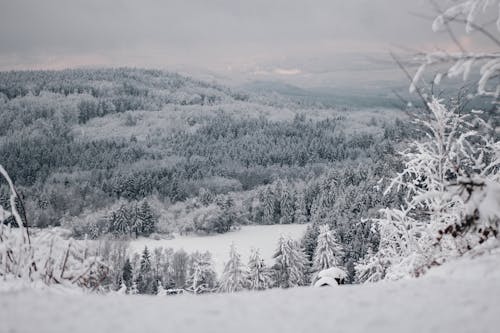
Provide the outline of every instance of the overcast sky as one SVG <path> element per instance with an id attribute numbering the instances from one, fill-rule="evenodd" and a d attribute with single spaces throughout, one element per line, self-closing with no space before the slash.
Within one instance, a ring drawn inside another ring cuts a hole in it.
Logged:
<path id="1" fill-rule="evenodd" d="M 262 77 L 320 77 L 333 72 L 355 73 L 364 70 L 369 62 L 375 64 L 375 68 L 385 66 L 383 60 L 390 49 L 405 46 L 417 49 L 433 47 L 434 43 L 441 43 L 440 37 L 432 33 L 430 23 L 410 13 L 431 13 L 432 8 L 428 0 L 137 0 L 0 0 L 0 70 L 15 69 L 62 68 L 88 66 L 126 66 L 151 67 L 175 70 L 210 71 L 224 76 L 243 75 L 258 79 Z"/>

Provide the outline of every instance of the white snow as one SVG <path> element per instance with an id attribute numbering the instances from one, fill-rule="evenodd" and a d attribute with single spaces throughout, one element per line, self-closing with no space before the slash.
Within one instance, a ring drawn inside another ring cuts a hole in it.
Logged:
<path id="1" fill-rule="evenodd" d="M 341 279 L 345 279 L 347 276 L 346 272 L 344 270 L 337 267 L 331 267 L 331 268 L 323 270 L 318 273 L 318 277 L 330 277 L 334 279 L 337 278 Z"/>
<path id="2" fill-rule="evenodd" d="M 240 333 L 253 332 L 344 332 L 454 332 L 498 332 L 500 325 L 500 252 L 497 248 L 494 252 L 475 258 L 463 258 L 432 270 L 422 278 L 361 285 L 345 285 L 334 288 L 313 288 L 307 287 L 284 290 L 271 290 L 263 292 L 244 292 L 232 294 L 221 294 L 169 296 L 67 295 L 46 290 L 25 290 L 0 294 L 0 332 L 48 332 L 53 333 L 126 332 L 190 332 L 236 332 Z"/>
<path id="3" fill-rule="evenodd" d="M 306 224 L 285 224 L 283 225 L 260 225 L 244 226 L 239 230 L 227 233 L 207 236 L 178 236 L 172 239 L 156 240 L 149 238 L 140 238 L 131 242 L 130 247 L 132 253 L 140 253 L 146 245 L 150 250 L 159 247 L 171 248 L 175 250 L 183 249 L 189 253 L 197 251 L 203 252 L 208 251 L 213 255 L 216 272 L 220 276 L 229 257 L 229 251 L 231 243 L 234 243 L 238 252 L 242 257 L 242 262 L 246 264 L 250 255 L 251 247 L 260 249 L 260 253 L 267 265 L 271 265 L 273 261 L 272 257 L 277 248 L 279 238 L 281 234 L 289 235 L 292 239 L 299 240 L 303 235 L 307 226 Z"/>

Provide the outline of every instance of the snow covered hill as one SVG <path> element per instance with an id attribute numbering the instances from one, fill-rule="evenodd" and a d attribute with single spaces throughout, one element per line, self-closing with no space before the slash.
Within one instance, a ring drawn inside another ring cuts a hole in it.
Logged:
<path id="1" fill-rule="evenodd" d="M 463 258 L 432 270 L 423 278 L 366 285 L 349 285 L 332 288 L 301 288 L 260 292 L 243 292 L 235 294 L 215 294 L 200 296 L 187 295 L 158 297 L 146 296 L 108 296 L 65 294 L 53 291 L 22 290 L 0 293 L 0 332 L 69 332 L 73 333 L 84 332 L 177 332 L 339 332 L 498 332 L 500 324 L 500 252 L 498 249 L 477 258 Z"/>

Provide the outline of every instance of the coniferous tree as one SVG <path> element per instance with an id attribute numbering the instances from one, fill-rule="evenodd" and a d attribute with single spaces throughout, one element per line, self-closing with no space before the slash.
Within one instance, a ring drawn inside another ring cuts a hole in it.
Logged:
<path id="1" fill-rule="evenodd" d="M 294 222 L 294 211 L 295 211 L 292 194 L 289 189 L 288 186 L 283 186 L 283 188 L 281 192 L 280 201 L 280 211 L 281 215 L 280 220 L 280 224 L 290 224 Z"/>
<path id="2" fill-rule="evenodd" d="M 148 202 L 144 200 L 138 209 L 137 218 L 140 224 L 139 230 L 141 235 L 148 236 L 156 230 L 156 218 L 151 207 Z"/>
<path id="3" fill-rule="evenodd" d="M 295 202 L 294 221 L 296 223 L 302 224 L 307 223 L 307 210 L 305 198 L 303 191 L 298 191 Z"/>
<path id="4" fill-rule="evenodd" d="M 263 214 L 262 219 L 264 224 L 273 224 L 274 222 L 275 210 L 275 202 L 274 195 L 269 186 L 266 186 L 262 192 L 261 193 L 261 197 Z"/>
<path id="5" fill-rule="evenodd" d="M 334 231 L 330 229 L 328 225 L 323 225 L 319 227 L 319 234 L 317 240 L 317 245 L 313 257 L 313 270 L 316 272 L 333 267 L 339 267 L 342 263 L 343 249 L 336 240 Z"/>
<path id="6" fill-rule="evenodd" d="M 306 284 L 307 260 L 306 256 L 298 243 L 289 237 L 284 235 L 282 235 L 279 240 L 277 250 L 273 257 L 275 258 L 276 262 L 273 268 L 276 276 L 275 280 L 278 287 L 285 288 L 300 286 Z"/>
<path id="7" fill-rule="evenodd" d="M 136 280 L 138 292 L 142 294 L 149 294 L 153 293 L 155 288 L 154 283 L 151 264 L 151 259 L 149 251 L 146 246 L 143 251 L 141 256 L 140 267 Z"/>
<path id="8" fill-rule="evenodd" d="M 237 252 L 234 243 L 230 245 L 229 260 L 226 264 L 220 282 L 219 291 L 224 292 L 236 292 L 242 290 L 244 287 L 245 282 L 244 275 L 243 266 L 241 262 L 241 256 Z"/>
<path id="9" fill-rule="evenodd" d="M 131 263 L 129 258 L 127 258 L 123 266 L 122 271 L 122 281 L 129 289 L 132 285 L 133 281 L 133 272 Z"/>
<path id="10" fill-rule="evenodd" d="M 248 289 L 253 290 L 262 290 L 270 288 L 272 285 L 272 279 L 270 270 L 266 266 L 262 257 L 257 249 L 252 249 L 249 259 L 246 275 L 246 285 Z"/>
<path id="11" fill-rule="evenodd" d="M 306 231 L 302 239 L 301 244 L 304 249 L 304 252 L 307 258 L 308 262 L 312 265 L 314 253 L 317 245 L 317 240 L 319 233 L 319 227 L 317 223 L 313 223 L 309 225 L 308 225 L 306 229 Z"/>

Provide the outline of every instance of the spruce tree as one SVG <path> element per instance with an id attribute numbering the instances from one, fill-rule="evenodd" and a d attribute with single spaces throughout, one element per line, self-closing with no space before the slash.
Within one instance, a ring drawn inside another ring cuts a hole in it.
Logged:
<path id="1" fill-rule="evenodd" d="M 137 217 L 140 222 L 140 233 L 145 236 L 148 236 L 156 230 L 156 218 L 151 207 L 145 199 L 140 206 L 138 210 Z"/>
<path id="2" fill-rule="evenodd" d="M 290 224 L 294 222 L 294 207 L 293 198 L 292 194 L 289 189 L 288 186 L 283 186 L 281 193 L 280 200 L 280 211 L 281 215 L 280 220 L 280 224 Z"/>
<path id="3" fill-rule="evenodd" d="M 226 263 L 222 277 L 221 276 L 219 291 L 224 292 L 236 292 L 242 290 L 244 287 L 245 282 L 244 275 L 243 266 L 241 262 L 241 256 L 237 252 L 234 243 L 230 245 L 229 261 Z"/>
<path id="4" fill-rule="evenodd" d="M 139 293 L 144 294 L 149 294 L 153 293 L 154 289 L 153 277 L 151 265 L 151 260 L 149 251 L 147 247 L 145 247 L 141 257 L 140 268 L 136 279 L 137 287 Z"/>
<path id="5" fill-rule="evenodd" d="M 316 272 L 333 267 L 337 267 L 342 264 L 343 250 L 336 240 L 334 231 L 330 229 L 328 225 L 323 225 L 319 227 L 319 232 L 316 249 L 315 248 L 313 259 L 313 270 Z"/>
<path id="6" fill-rule="evenodd" d="M 306 227 L 306 231 L 302 239 L 301 244 L 304 249 L 304 253 L 306 254 L 307 259 L 310 264 L 312 264 L 313 260 L 314 253 L 317 245 L 317 238 L 319 234 L 319 228 L 318 224 L 314 223 L 311 224 Z"/>
<path id="7" fill-rule="evenodd" d="M 270 288 L 272 285 L 272 279 L 270 270 L 266 266 L 262 257 L 257 249 L 252 249 L 249 259 L 247 271 L 245 276 L 246 280 L 246 287 L 251 290 L 262 290 Z"/>
<path id="8" fill-rule="evenodd" d="M 132 285 L 133 275 L 132 266 L 129 258 L 127 258 L 123 266 L 122 271 L 122 281 L 129 289 Z"/>
<path id="9" fill-rule="evenodd" d="M 307 223 L 308 219 L 307 218 L 307 210 L 305 198 L 303 191 L 299 191 L 296 195 L 295 205 L 294 216 L 294 222 L 297 223 L 302 224 Z"/>
<path id="10" fill-rule="evenodd" d="M 262 222 L 265 224 L 274 224 L 275 220 L 274 221 L 275 209 L 275 200 L 274 195 L 269 186 L 266 186 L 264 190 L 261 193 L 260 197 L 262 204 L 262 212 L 263 210 Z"/>
<path id="11" fill-rule="evenodd" d="M 307 260 L 306 256 L 298 243 L 289 237 L 282 235 L 279 240 L 277 250 L 273 257 L 275 258 L 276 262 L 274 266 L 275 278 L 277 286 L 282 288 L 286 288 L 300 286 L 306 284 Z"/>

